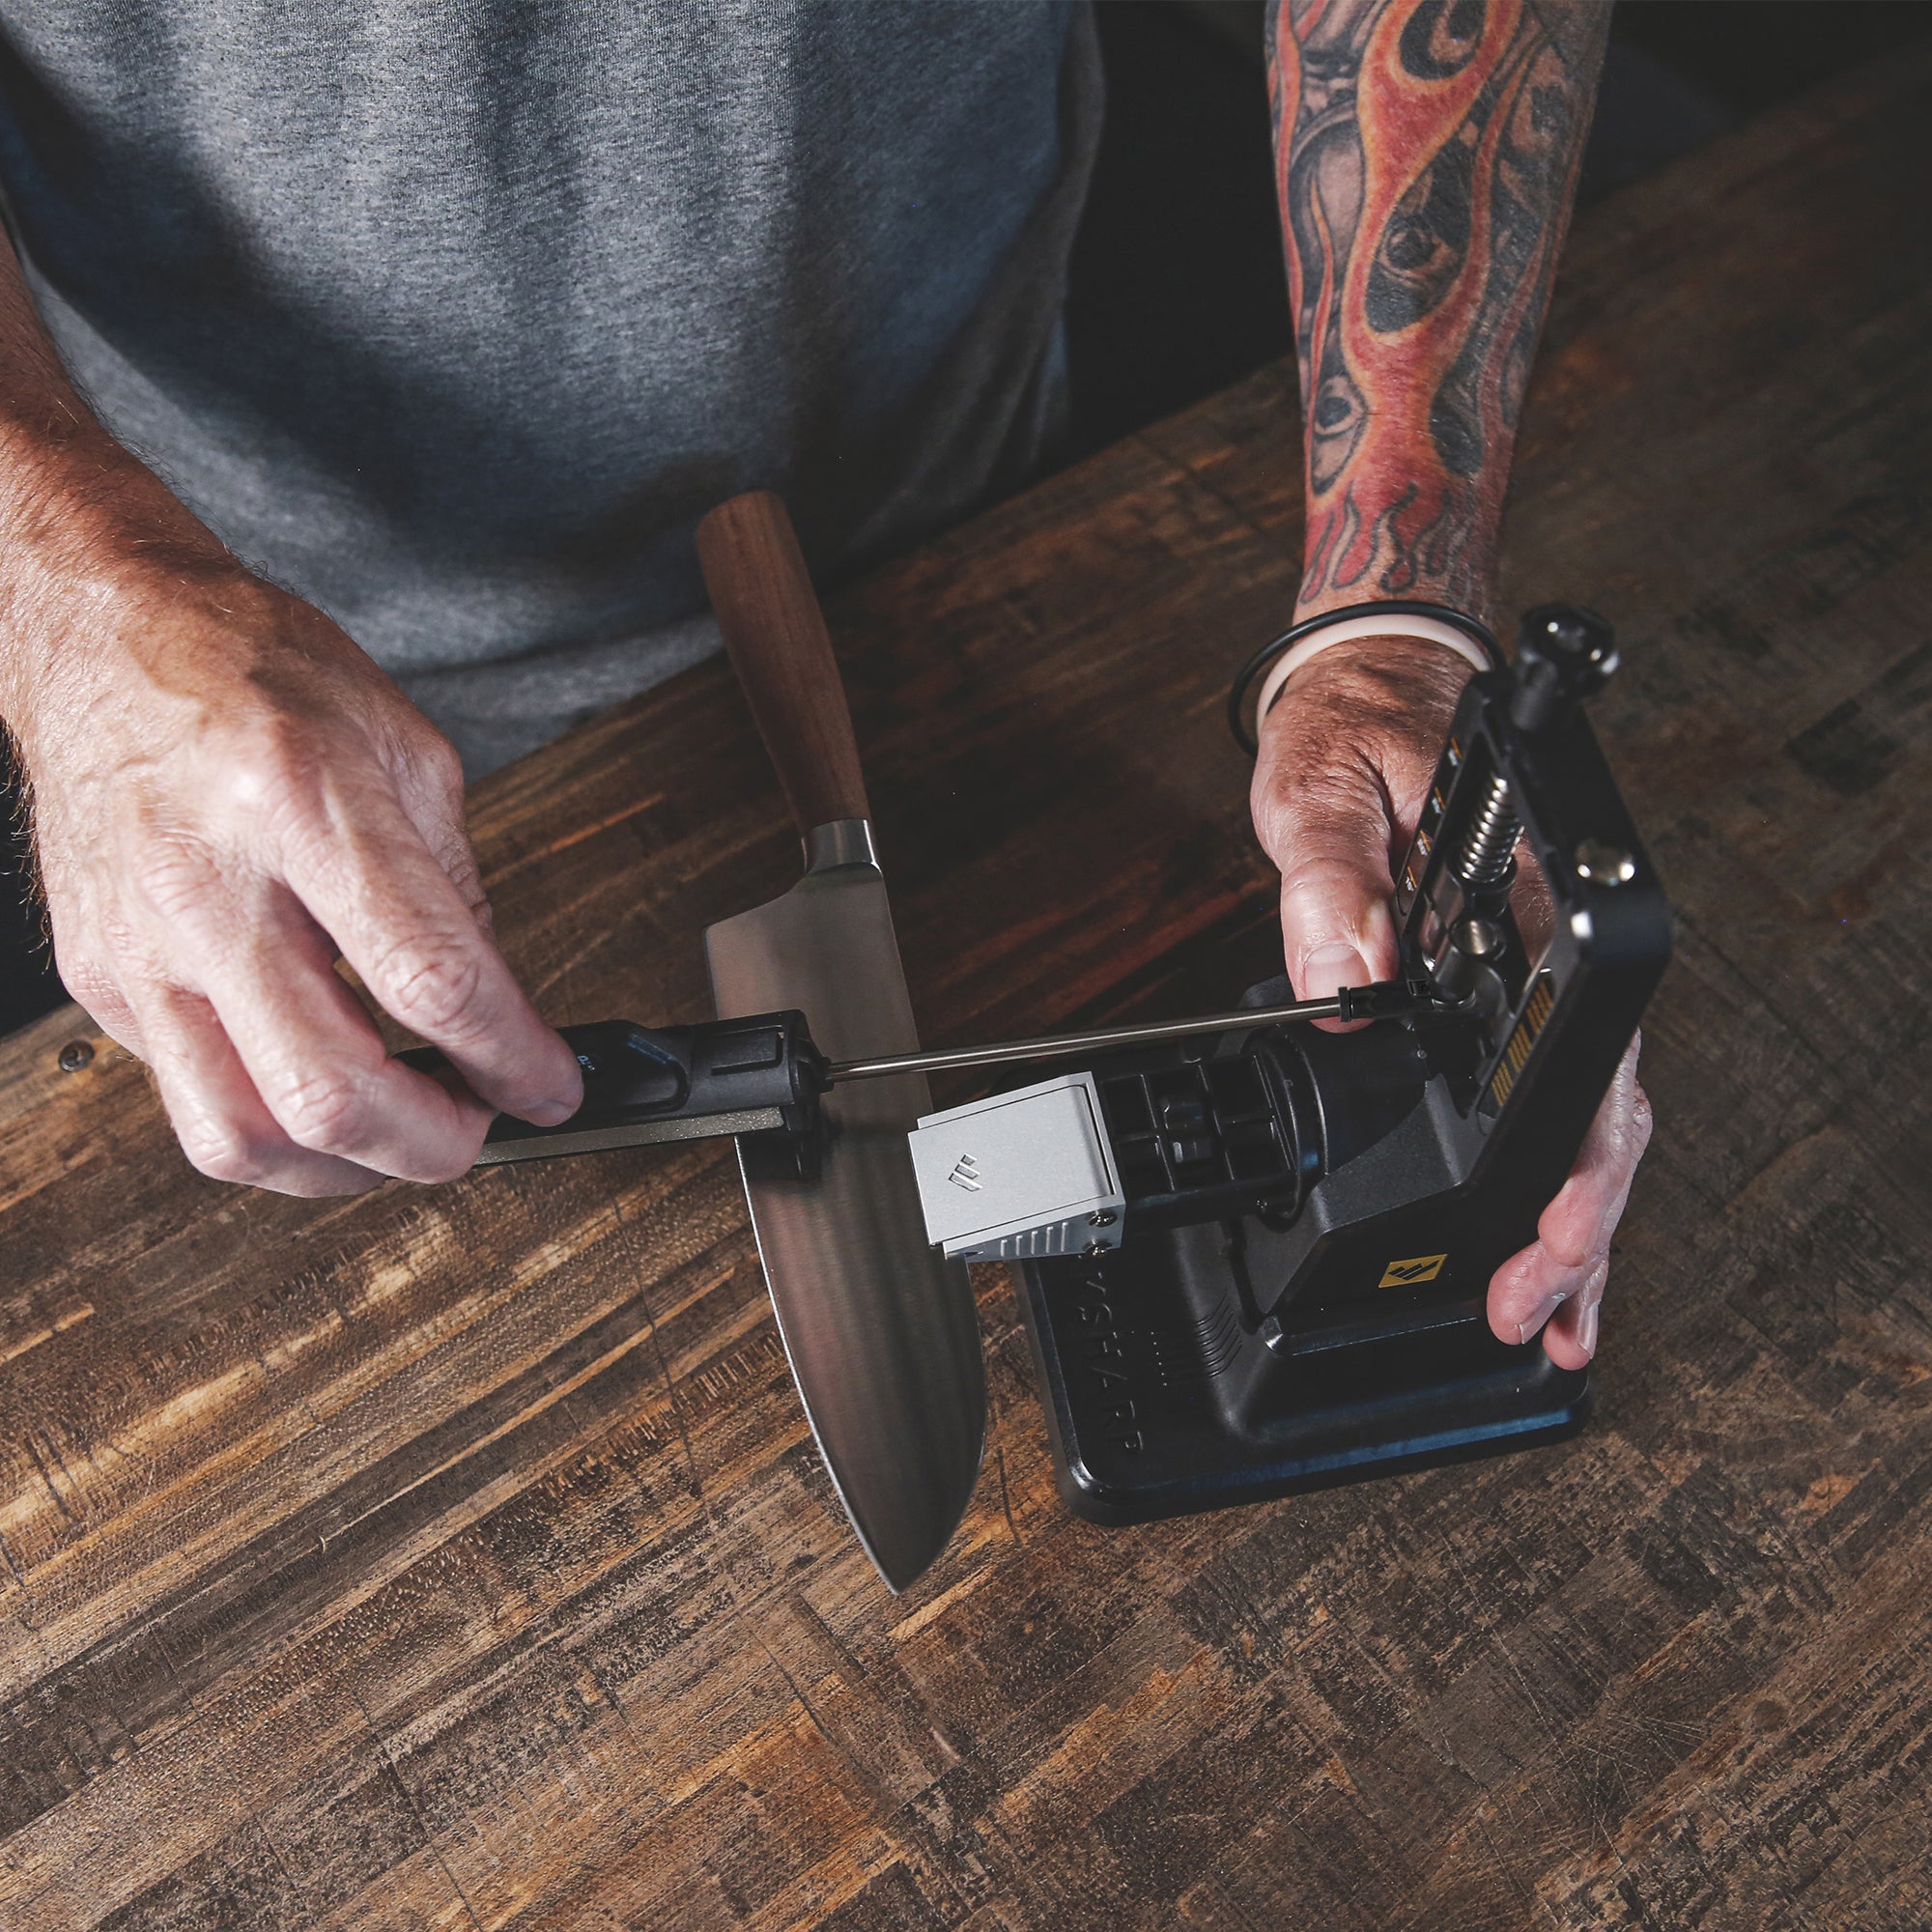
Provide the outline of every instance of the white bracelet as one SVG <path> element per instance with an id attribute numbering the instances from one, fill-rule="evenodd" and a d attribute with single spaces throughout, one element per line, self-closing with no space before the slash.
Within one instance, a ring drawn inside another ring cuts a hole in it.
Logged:
<path id="1" fill-rule="evenodd" d="M 1285 681 L 1301 666 L 1332 645 L 1368 637 L 1406 637 L 1441 644 L 1463 657 L 1478 672 L 1492 668 L 1490 659 L 1473 639 L 1446 622 L 1425 616 L 1391 614 L 1385 616 L 1367 614 L 1337 618 L 1335 622 L 1301 638 L 1277 660 L 1261 687 L 1255 717 L 1257 732 Z"/>

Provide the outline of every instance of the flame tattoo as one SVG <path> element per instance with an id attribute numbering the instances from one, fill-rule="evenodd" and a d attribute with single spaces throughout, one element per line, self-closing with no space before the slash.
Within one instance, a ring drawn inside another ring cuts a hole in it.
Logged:
<path id="1" fill-rule="evenodd" d="M 1490 618 L 1497 529 L 1519 413 L 1567 220 L 1608 24 L 1609 0 L 1276 0 L 1268 35 L 1277 173 L 1300 370 L 1306 453 L 1306 565 L 1297 615 L 1372 597 L 1430 597 Z"/>

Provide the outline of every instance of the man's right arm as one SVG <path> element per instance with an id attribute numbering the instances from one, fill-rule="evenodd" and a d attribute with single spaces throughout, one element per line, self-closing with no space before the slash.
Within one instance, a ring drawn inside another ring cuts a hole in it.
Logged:
<path id="1" fill-rule="evenodd" d="M 188 1159 L 210 1176 L 307 1195 L 360 1191 L 387 1176 L 439 1181 L 469 1166 L 495 1109 L 548 1125 L 568 1117 L 582 1098 L 580 1070 L 563 1039 L 540 1020 L 491 940 L 488 912 L 464 823 L 461 771 L 452 749 L 386 675 L 327 616 L 252 574 L 91 415 L 72 388 L 36 314 L 14 254 L 0 242 L 0 718 L 14 738 L 29 786 L 35 845 L 62 979 L 103 1030 L 148 1063 Z M 344 958 L 390 1016 L 444 1051 L 465 1081 L 445 1086 L 388 1058 L 374 1023 L 333 967 Z"/>

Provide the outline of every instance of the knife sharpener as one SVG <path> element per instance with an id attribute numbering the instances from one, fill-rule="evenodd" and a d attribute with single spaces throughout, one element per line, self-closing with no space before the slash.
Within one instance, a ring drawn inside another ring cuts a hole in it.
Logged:
<path id="1" fill-rule="evenodd" d="M 1403 975 L 1440 996 L 1351 1035 L 1268 1024 L 1095 1058 L 1076 1071 L 923 1119 L 913 1148 L 930 1232 L 950 1256 L 1021 1263 L 1023 1301 L 1063 1497 L 1083 1517 L 1122 1524 L 1563 1438 L 1583 1425 L 1591 1377 L 1554 1366 L 1535 1340 L 1508 1346 L 1490 1333 L 1483 1307 L 1491 1274 L 1535 1236 L 1538 1216 L 1561 1186 L 1669 955 L 1669 908 L 1578 703 L 1616 664 L 1608 628 L 1588 613 L 1549 606 L 1525 619 L 1516 670 L 1479 674 L 1464 692 L 1396 891 Z M 1269 1007 L 1289 995 L 1281 980 L 1252 989 L 1247 1004 Z"/>
<path id="2" fill-rule="evenodd" d="M 586 1102 L 570 1122 L 541 1129 L 499 1116 L 482 1156 L 494 1162 L 729 1134 L 769 1215 L 843 1173 L 850 1181 L 837 1216 L 876 1264 L 891 1245 L 863 1232 L 882 1201 L 892 1213 L 892 1266 L 872 1265 L 870 1303 L 812 1345 L 813 1387 L 869 1497 L 916 1498 L 914 1515 L 885 1537 L 879 1517 L 848 1497 L 854 1523 L 894 1588 L 921 1573 L 958 1519 L 978 1462 L 979 1359 L 961 1262 L 1006 1260 L 1022 1265 L 1023 1303 L 1063 1496 L 1082 1516 L 1121 1524 L 1560 1439 L 1585 1421 L 1591 1378 L 1491 1334 L 1483 1304 L 1494 1268 L 1535 1238 L 1538 1216 L 1562 1186 L 1670 952 L 1669 907 L 1580 707 L 1617 664 L 1609 628 L 1591 613 L 1550 605 L 1522 620 L 1516 668 L 1477 675 L 1464 689 L 1398 881 L 1399 977 L 1320 1001 L 1293 1001 L 1285 979 L 1253 987 L 1237 1012 L 931 1053 L 916 1050 L 908 1012 L 890 1029 L 901 1041 L 824 1037 L 851 1058 L 829 1063 L 795 1009 L 664 1030 L 618 1022 L 564 1030 L 585 1071 Z M 933 1071 L 1055 1060 L 1060 1072 L 946 1112 L 870 1121 L 858 1097 Z M 788 899 L 876 876 L 867 846 L 853 856 L 828 849 L 792 896 L 712 931 L 743 925 L 779 965 L 801 952 Z M 890 1358 L 867 1386 L 905 1396 L 908 1366 L 944 1370 L 887 1432 L 834 1373 L 882 1339 Z M 873 1481 L 866 1445 L 916 1443 L 929 1414 L 945 1420 L 928 1460 L 943 1481 Z M 810 1003 L 837 1018 L 849 981 L 877 986 L 897 955 L 877 892 L 875 971 L 828 973 Z M 923 1260 L 956 1271 L 964 1316 L 915 1287 Z M 816 1281 L 836 1278 L 837 1243 L 821 1230 L 809 1245 Z M 818 1293 L 795 1302 L 793 1327 L 845 1305 Z M 1311 1032 L 1316 1017 L 1376 1022 L 1349 1035 Z M 773 968 L 732 995 L 749 1001 L 785 977 Z M 856 820 L 812 835 L 864 833 Z"/>

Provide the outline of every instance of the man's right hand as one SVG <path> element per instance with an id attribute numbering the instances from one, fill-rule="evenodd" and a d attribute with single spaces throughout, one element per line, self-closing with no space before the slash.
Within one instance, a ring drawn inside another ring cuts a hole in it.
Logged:
<path id="1" fill-rule="evenodd" d="M 545 1125 L 566 1119 L 582 1100 L 581 1072 L 567 1044 L 540 1020 L 497 949 L 465 824 L 461 769 L 451 746 L 338 626 L 313 608 L 251 576 L 169 498 L 157 533 L 133 540 L 113 509 L 75 522 L 12 584 L 1 616 L 6 713 L 30 781 L 36 841 L 62 979 L 106 1032 L 148 1063 L 187 1158 L 206 1175 L 300 1195 L 360 1192 L 386 1176 L 442 1181 L 471 1165 L 495 1109 Z M 441 1084 L 388 1058 L 374 1022 L 333 966 L 339 954 L 394 1019 L 442 1050 L 467 1084 Z M 144 471 L 134 494 L 165 496 Z"/>
<path id="2" fill-rule="evenodd" d="M 461 770 L 452 748 L 368 657 L 322 612 L 255 577 L 86 410 L 46 338 L 13 253 L 0 239 L 0 719 L 15 740 L 31 789 L 38 854 L 62 979 L 106 1032 L 149 1064 L 187 1157 L 209 1176 L 305 1196 L 361 1191 L 387 1176 L 436 1182 L 471 1165 L 494 1110 L 554 1125 L 582 1104 L 582 1074 L 568 1045 L 540 1020 L 496 948 L 464 817 Z M 375 1023 L 333 966 L 340 955 L 394 1019 L 441 1049 L 460 1076 L 443 1084 L 387 1058 Z"/>

